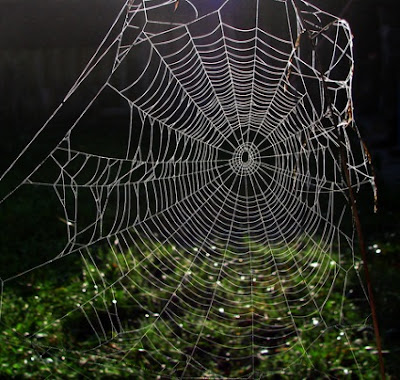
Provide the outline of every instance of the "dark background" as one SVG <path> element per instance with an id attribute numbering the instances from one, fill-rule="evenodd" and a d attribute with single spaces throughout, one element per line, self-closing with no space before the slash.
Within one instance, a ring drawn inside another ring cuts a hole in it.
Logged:
<path id="1" fill-rule="evenodd" d="M 0 0 L 0 147 L 2 154 L 0 169 L 4 170 L 15 156 L 26 144 L 59 104 L 87 63 L 122 7 L 124 0 Z M 333 14 L 347 19 L 351 25 L 354 37 L 355 68 L 353 90 L 357 124 L 374 157 L 379 183 L 400 184 L 400 82 L 398 66 L 399 54 L 400 19 L 397 15 L 396 0 L 310 0 L 311 3 Z"/>

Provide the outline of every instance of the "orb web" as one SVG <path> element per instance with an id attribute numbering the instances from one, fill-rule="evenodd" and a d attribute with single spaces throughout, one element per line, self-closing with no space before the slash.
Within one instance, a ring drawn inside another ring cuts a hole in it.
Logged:
<path id="1" fill-rule="evenodd" d="M 202 2 L 198 1 L 131 0 L 126 3 L 101 45 L 62 103 L 36 137 L 50 132 L 61 115 L 67 126 L 59 141 L 18 186 L 51 187 L 63 208 L 67 242 L 44 266 L 72 255 L 80 257 L 83 269 L 82 289 L 74 309 L 54 317 L 54 322 L 30 333 L 26 340 L 33 342 L 37 351 L 57 360 L 61 355 L 78 361 L 83 355 L 104 368 L 116 368 L 133 357 L 136 368 L 125 368 L 148 378 L 255 378 L 280 373 L 298 365 L 319 371 L 311 351 L 327 338 L 352 347 L 348 336 L 355 327 L 347 325 L 344 307 L 348 278 L 358 271 L 352 228 L 343 228 L 344 220 L 351 219 L 339 150 L 344 147 L 352 184 L 358 190 L 362 184 L 372 183 L 368 159 L 352 117 L 351 83 L 353 69 L 352 40 L 349 24 L 304 2 L 287 0 Z M 89 345 L 56 344 L 37 337 L 74 317 L 79 319 L 93 339 Z M 107 271 L 98 249 L 105 249 L 113 259 L 114 271 Z M 104 74 L 102 83 L 90 83 L 91 75 L 100 68 Z M 78 92 L 87 90 L 87 103 L 78 105 L 75 100 Z M 356 373 L 362 371 L 354 354 L 349 368 Z M 2 280 L 5 289 L 25 272 Z M 35 137 L 18 159 L 26 155 L 36 141 Z M 337 301 L 334 314 L 327 305 Z M 95 113 L 99 125 L 90 123 Z M 340 293 L 340 302 L 332 295 Z"/>

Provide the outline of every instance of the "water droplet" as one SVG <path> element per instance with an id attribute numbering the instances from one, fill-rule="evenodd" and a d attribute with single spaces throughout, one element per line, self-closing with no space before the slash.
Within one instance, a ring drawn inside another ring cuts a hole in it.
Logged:
<path id="1" fill-rule="evenodd" d="M 222 308 L 220 308 L 217 310 L 221 313 L 224 313 L 224 308 L 220 307 Z"/>
<path id="2" fill-rule="evenodd" d="M 312 268 L 315 268 L 319 266 L 320 264 L 318 262 L 314 262 L 309 264 Z"/>
<path id="3" fill-rule="evenodd" d="M 117 304 L 117 300 L 115 299 L 113 299 L 112 302 L 113 304 Z"/>
<path id="4" fill-rule="evenodd" d="M 319 324 L 319 320 L 316 318 L 312 318 L 312 322 L 314 326 L 318 325 Z"/>
<path id="5" fill-rule="evenodd" d="M 145 317 L 148 318 L 149 318 L 150 315 L 149 314 L 145 314 Z"/>
<path id="6" fill-rule="evenodd" d="M 376 251 L 374 251 L 378 254 L 380 254 L 382 252 L 381 249 L 376 249 Z"/>

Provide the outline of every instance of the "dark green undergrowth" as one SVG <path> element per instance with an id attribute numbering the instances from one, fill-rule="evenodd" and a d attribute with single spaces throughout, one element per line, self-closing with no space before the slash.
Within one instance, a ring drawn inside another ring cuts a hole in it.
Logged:
<path id="1" fill-rule="evenodd" d="M 252 287 L 252 295 L 247 293 L 242 279 L 233 280 L 228 277 L 218 277 L 219 269 L 200 260 L 196 262 L 196 274 L 190 273 L 192 262 L 173 247 L 144 242 L 125 253 L 113 249 L 99 249 L 77 258 L 81 264 L 79 271 L 73 266 L 64 265 L 64 276 L 45 275 L 46 269 L 38 269 L 13 287 L 5 286 L 2 303 L 2 329 L 0 351 L 0 372 L 3 376 L 33 378 L 158 378 L 178 378 L 184 374 L 189 378 L 275 378 L 279 379 L 322 378 L 377 378 L 377 358 L 371 330 L 363 322 L 361 315 L 365 312 L 360 305 L 356 287 L 344 287 L 345 276 L 338 274 L 334 285 L 323 282 L 323 276 L 317 275 L 308 282 L 308 288 L 291 296 L 291 292 L 316 269 L 306 265 L 314 251 L 305 249 L 301 252 L 274 251 L 280 273 L 290 271 L 292 258 L 296 255 L 299 264 L 304 264 L 305 271 L 280 284 L 285 287 L 286 301 L 281 289 L 276 287 L 276 271 L 269 266 L 252 274 L 258 278 L 254 284 L 249 276 L 247 285 Z M 240 273 L 246 263 L 228 250 L 224 254 L 227 265 L 225 272 Z M 215 287 L 224 303 L 224 309 L 217 301 L 206 319 L 208 305 L 201 307 L 199 302 L 209 299 Z M 329 256 L 319 262 L 320 273 L 336 272 L 336 262 Z M 252 260 L 256 261 L 265 256 L 266 249 L 251 245 Z M 194 362 L 201 362 L 208 370 L 201 370 L 196 366 L 186 366 L 188 354 Z M 175 301 L 172 293 L 184 276 L 188 276 Z M 211 292 L 205 295 L 201 293 L 207 280 L 211 285 Z M 323 310 L 316 312 L 315 303 L 321 304 L 321 300 L 327 300 Z M 293 317 L 296 321 L 296 332 L 287 325 Z M 308 302 L 310 287 L 316 291 L 312 302 Z M 283 304 L 293 302 L 289 316 Z M 247 297 L 248 303 L 243 310 L 236 301 L 243 302 Z M 302 307 L 295 306 L 299 299 L 304 301 Z M 41 273 L 36 281 L 34 275 L 37 271 Z M 347 290 L 348 296 L 343 297 L 343 289 Z M 164 317 L 157 315 L 162 309 Z M 199 334 L 204 338 L 197 341 Z"/>
<path id="2" fill-rule="evenodd" d="M 277 274 L 269 267 L 258 274 L 247 313 L 235 307 L 235 299 L 243 300 L 246 294 L 234 294 L 239 284 L 222 277 L 216 285 L 217 273 L 207 262 L 196 262 L 197 272 L 189 278 L 179 296 L 179 302 L 165 303 L 173 297 L 171 291 L 190 271 L 191 261 L 173 247 L 140 240 L 128 250 L 105 247 L 94 247 L 84 255 L 74 254 L 51 261 L 64 248 L 66 227 L 61 208 L 50 190 L 37 193 L 22 188 L 18 194 L 1 205 L 0 221 L 1 229 L 0 275 L 3 280 L 0 327 L 0 378 L 63 378 L 145 379 L 190 377 L 213 378 L 331 379 L 379 378 L 377 356 L 368 308 L 363 303 L 355 272 L 349 272 L 347 279 L 340 270 L 334 284 L 321 281 L 324 276 L 316 276 L 315 285 L 319 290 L 317 302 L 328 300 L 319 313 L 311 302 L 298 310 L 290 308 L 292 315 L 286 317 L 296 319 L 297 331 L 289 330 L 281 319 L 282 309 L 273 305 L 283 303 L 282 289 L 269 289 Z M 398 208 L 389 193 L 378 215 L 362 215 L 384 347 L 387 373 L 393 380 L 400 371 L 399 363 L 400 331 L 398 327 L 399 297 L 400 239 L 398 233 Z M 288 251 L 276 252 L 281 270 L 289 269 L 294 255 L 306 264 L 313 252 L 306 247 L 300 254 Z M 199 303 L 211 295 L 217 285 L 219 297 L 227 301 L 222 314 L 218 303 L 211 309 L 210 318 L 204 318 L 208 308 L 200 308 Z M 228 249 L 224 253 L 231 273 L 240 273 L 243 266 Z M 337 259 L 333 255 L 319 263 L 320 268 L 335 273 Z M 265 255 L 267 248 L 252 245 L 253 260 Z M 214 283 L 208 295 L 197 293 L 209 280 L 212 275 Z M 303 279 L 293 276 L 286 287 L 293 290 Z M 205 365 L 207 371 L 190 364 L 186 367 L 188 357 Z M 148 252 L 153 252 L 150 259 L 138 264 Z M 34 267 L 38 268 L 21 276 L 24 271 Z M 343 261 L 341 265 L 350 267 L 352 263 Z M 165 313 L 161 319 L 157 315 L 162 309 Z M 162 264 L 166 267 L 162 272 L 157 271 Z M 258 336 L 256 342 L 251 342 L 251 336 Z M 312 267 L 308 267 L 306 273 L 312 273 Z M 161 282 L 161 274 L 168 274 Z M 199 334 L 204 338 L 197 342 Z"/>

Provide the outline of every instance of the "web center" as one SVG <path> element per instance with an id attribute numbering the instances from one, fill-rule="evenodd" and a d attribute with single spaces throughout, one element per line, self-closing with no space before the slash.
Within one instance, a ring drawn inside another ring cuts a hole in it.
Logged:
<path id="1" fill-rule="evenodd" d="M 242 154 L 242 158 L 241 156 L 242 162 L 243 164 L 247 164 L 249 161 L 250 160 L 249 153 L 248 151 L 244 151 Z"/>
<path id="2" fill-rule="evenodd" d="M 242 175 L 248 175 L 252 174 L 257 170 L 261 163 L 261 159 L 259 150 L 255 144 L 247 142 L 240 145 L 235 151 L 230 161 L 230 166 L 237 174 Z"/>

